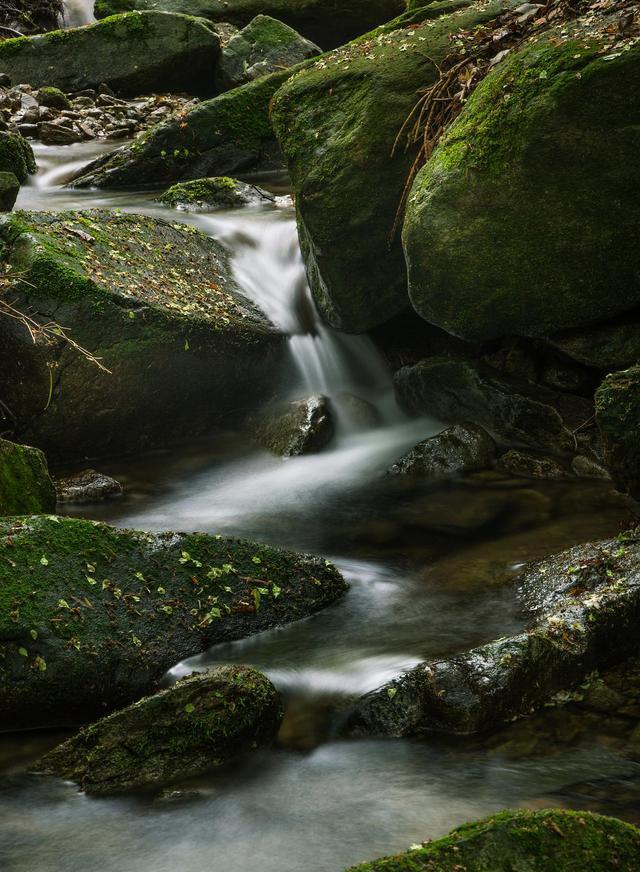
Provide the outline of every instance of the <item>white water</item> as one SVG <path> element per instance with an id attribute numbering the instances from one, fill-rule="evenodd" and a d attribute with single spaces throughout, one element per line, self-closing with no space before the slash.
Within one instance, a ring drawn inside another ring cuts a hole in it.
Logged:
<path id="1" fill-rule="evenodd" d="M 65 0 L 64 26 L 70 28 L 85 25 L 94 22 L 95 18 L 93 13 L 94 5 L 94 0 Z"/>

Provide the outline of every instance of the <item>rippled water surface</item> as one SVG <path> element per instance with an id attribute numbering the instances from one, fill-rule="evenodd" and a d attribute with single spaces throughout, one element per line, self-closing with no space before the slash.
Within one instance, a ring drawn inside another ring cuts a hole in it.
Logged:
<path id="1" fill-rule="evenodd" d="M 443 656 L 520 628 L 523 622 L 508 583 L 523 562 L 581 541 L 613 534 L 625 520 L 626 511 L 602 484 L 536 486 L 484 475 L 436 489 L 399 482 L 384 472 L 409 447 L 442 428 L 435 419 L 407 419 L 395 403 L 386 361 L 369 338 L 338 335 L 320 322 L 309 298 L 290 206 L 194 215 L 174 212 L 154 203 L 152 193 L 71 191 L 60 187 L 75 170 L 107 148 L 103 144 L 37 149 L 40 173 L 19 195 L 24 209 L 121 208 L 193 223 L 229 247 L 237 282 L 290 338 L 286 384 L 292 398 L 318 391 L 329 396 L 338 424 L 335 439 L 322 454 L 283 461 L 258 450 L 246 432 L 220 432 L 192 446 L 99 464 L 126 485 L 123 499 L 76 509 L 74 513 L 146 529 L 194 529 L 251 537 L 321 554 L 335 561 L 352 585 L 343 600 L 305 621 L 213 649 L 176 667 L 165 680 L 220 662 L 248 662 L 265 670 L 285 695 L 288 707 L 277 746 L 186 785 L 180 803 L 148 795 L 118 799 L 88 799 L 67 783 L 27 775 L 27 764 L 59 737 L 43 734 L 4 737 L 0 743 L 0 869 L 4 872 L 202 872 L 301 872 L 339 872 L 351 863 L 401 849 L 505 806 L 563 804 L 633 816 L 639 767 L 624 756 L 625 732 L 617 721 L 545 713 L 485 739 L 406 741 L 342 740 L 339 730 L 353 699 L 427 657 Z M 353 396 L 373 406 L 374 420 L 354 414 Z"/>

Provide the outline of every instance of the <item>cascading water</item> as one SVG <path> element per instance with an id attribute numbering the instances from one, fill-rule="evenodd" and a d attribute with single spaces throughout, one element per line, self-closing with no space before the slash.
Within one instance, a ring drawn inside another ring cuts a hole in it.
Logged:
<path id="1" fill-rule="evenodd" d="M 91 23 L 95 21 L 94 12 L 94 0 L 65 0 L 64 5 L 65 8 L 64 13 L 63 25 L 68 28 L 82 26 Z"/>

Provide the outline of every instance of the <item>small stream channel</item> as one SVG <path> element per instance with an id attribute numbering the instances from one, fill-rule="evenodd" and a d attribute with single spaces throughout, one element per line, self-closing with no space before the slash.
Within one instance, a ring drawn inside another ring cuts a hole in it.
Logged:
<path id="1" fill-rule="evenodd" d="M 19 209 L 120 208 L 192 223 L 228 246 L 239 285 L 290 336 L 287 383 L 292 397 L 321 391 L 330 397 L 339 422 L 335 440 L 322 454 L 283 461 L 256 449 L 244 433 L 221 432 L 190 446 L 99 464 L 126 485 L 123 499 L 81 509 L 84 515 L 142 529 L 202 530 L 248 537 L 317 552 L 336 562 L 352 585 L 348 595 L 324 612 L 290 626 L 217 647 L 175 668 L 167 679 L 220 662 L 251 663 L 264 670 L 286 695 L 287 711 L 277 746 L 187 785 L 181 803 L 144 795 L 120 799 L 88 799 L 69 784 L 26 774 L 27 763 L 59 737 L 46 734 L 22 734 L 0 738 L 0 870 L 6 872 L 245 872 L 258 866 L 264 872 L 339 872 L 351 863 L 400 850 L 505 806 L 562 805 L 593 808 L 633 818 L 638 766 L 622 756 L 617 724 L 561 719 L 552 711 L 507 729 L 488 740 L 431 738 L 425 741 L 343 740 L 338 729 L 353 699 L 428 657 L 446 655 L 523 626 L 508 581 L 522 562 L 575 543 L 616 533 L 626 514 L 604 484 L 507 484 L 489 477 L 431 490 L 384 475 L 391 462 L 417 441 L 439 431 L 438 421 L 408 419 L 396 405 L 385 360 L 369 338 L 339 335 L 320 322 L 311 303 L 297 241 L 293 210 L 287 205 L 188 216 L 157 205 L 151 194 L 71 191 L 60 187 L 72 172 L 106 147 L 93 144 L 63 147 L 35 147 L 40 173 L 20 192 Z M 364 423 L 352 413 L 354 395 L 376 407 L 376 423 Z M 604 778 L 612 785 L 608 791 L 597 791 Z"/>

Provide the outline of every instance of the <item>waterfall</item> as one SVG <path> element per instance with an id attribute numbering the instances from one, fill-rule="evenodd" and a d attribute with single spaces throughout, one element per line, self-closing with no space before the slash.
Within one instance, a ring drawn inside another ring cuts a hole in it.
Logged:
<path id="1" fill-rule="evenodd" d="M 94 0 L 65 0 L 64 4 L 65 8 L 64 15 L 63 26 L 67 28 L 76 27 L 88 24 L 94 22 L 95 18 L 93 13 L 94 5 Z"/>

